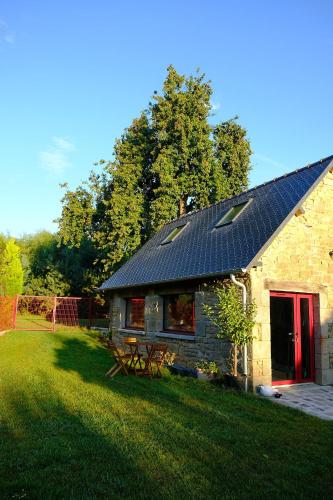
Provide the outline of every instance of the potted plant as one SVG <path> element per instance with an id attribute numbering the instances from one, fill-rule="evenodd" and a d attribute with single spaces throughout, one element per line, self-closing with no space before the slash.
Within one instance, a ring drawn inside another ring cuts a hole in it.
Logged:
<path id="1" fill-rule="evenodd" d="M 219 369 L 215 361 L 211 361 L 201 360 L 195 364 L 196 371 L 197 375 L 197 378 L 203 380 L 210 380 L 214 378 L 218 375 L 219 371 Z"/>
<path id="2" fill-rule="evenodd" d="M 169 368 L 173 366 L 176 357 L 176 353 L 167 351 L 164 358 L 164 362 L 165 366 Z"/>

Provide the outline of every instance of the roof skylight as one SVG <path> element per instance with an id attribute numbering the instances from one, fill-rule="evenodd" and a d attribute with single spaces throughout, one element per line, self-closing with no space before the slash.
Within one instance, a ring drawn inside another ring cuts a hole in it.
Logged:
<path id="1" fill-rule="evenodd" d="M 231 207 L 227 212 L 219 221 L 215 226 L 216 228 L 225 225 L 229 224 L 235 221 L 243 211 L 250 203 L 253 199 L 249 199 L 249 200 Z"/>
<path id="2" fill-rule="evenodd" d="M 188 223 L 185 223 L 181 225 L 174 228 L 162 242 L 161 244 L 163 245 L 169 243 L 171 243 L 183 230 L 187 224 Z"/>

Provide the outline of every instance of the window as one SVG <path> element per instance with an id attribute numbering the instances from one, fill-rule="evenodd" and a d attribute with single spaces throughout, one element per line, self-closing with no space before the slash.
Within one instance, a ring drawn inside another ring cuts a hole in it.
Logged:
<path id="1" fill-rule="evenodd" d="M 189 333 L 194 333 L 194 294 L 179 294 L 175 295 L 164 296 L 164 330 L 171 331 Z"/>
<path id="2" fill-rule="evenodd" d="M 126 316 L 125 327 L 128 328 L 144 330 L 144 318 L 145 298 L 127 298 L 126 301 Z"/>
<path id="3" fill-rule="evenodd" d="M 167 237 L 163 240 L 161 244 L 163 245 L 171 242 L 180 234 L 185 227 L 186 226 L 186 222 L 185 224 L 178 226 L 171 231 Z"/>
<path id="4" fill-rule="evenodd" d="M 241 213 L 245 208 L 252 200 L 253 199 L 250 199 L 245 202 L 241 203 L 230 208 L 224 216 L 220 220 L 216 225 L 215 227 L 219 227 L 233 222 Z"/>

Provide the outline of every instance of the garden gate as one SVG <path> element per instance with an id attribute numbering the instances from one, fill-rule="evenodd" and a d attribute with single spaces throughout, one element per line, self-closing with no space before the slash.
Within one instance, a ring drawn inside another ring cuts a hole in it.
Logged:
<path id="1" fill-rule="evenodd" d="M 56 297 L 40 296 L 30 296 L 18 295 L 16 298 L 16 306 L 14 322 L 14 330 L 33 331 L 55 331 Z"/>

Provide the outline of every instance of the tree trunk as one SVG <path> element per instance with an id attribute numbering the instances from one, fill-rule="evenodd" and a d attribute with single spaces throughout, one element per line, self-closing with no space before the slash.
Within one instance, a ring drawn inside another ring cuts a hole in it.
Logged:
<path id="1" fill-rule="evenodd" d="M 185 214 L 186 212 L 186 207 L 185 200 L 184 198 L 180 198 L 179 203 L 179 216 L 181 216 Z"/>
<path id="2" fill-rule="evenodd" d="M 234 345 L 233 354 L 233 362 L 234 360 L 233 367 L 233 374 L 236 378 L 238 375 L 238 350 L 236 345 Z"/>

